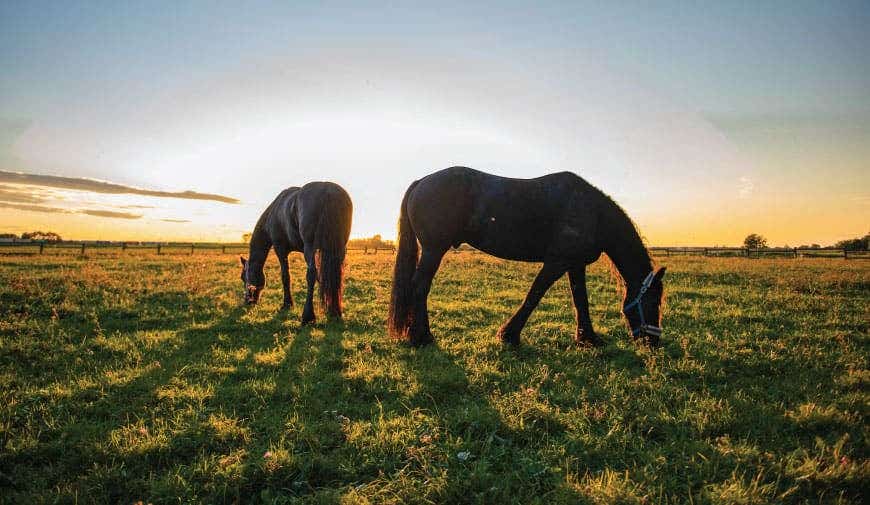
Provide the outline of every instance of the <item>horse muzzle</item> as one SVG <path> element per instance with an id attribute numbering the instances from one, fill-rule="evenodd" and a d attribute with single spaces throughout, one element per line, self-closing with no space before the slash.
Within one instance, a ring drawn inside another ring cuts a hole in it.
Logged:
<path id="1" fill-rule="evenodd" d="M 643 338 L 651 347 L 659 347 L 662 333 L 661 327 L 652 325 L 645 324 L 640 326 L 633 333 L 634 338 Z"/>

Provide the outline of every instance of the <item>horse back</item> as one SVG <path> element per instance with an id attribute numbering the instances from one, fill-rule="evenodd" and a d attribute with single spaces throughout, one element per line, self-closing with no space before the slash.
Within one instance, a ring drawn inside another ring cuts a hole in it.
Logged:
<path id="1" fill-rule="evenodd" d="M 298 222 L 299 233 L 305 243 L 314 243 L 318 226 L 324 213 L 324 206 L 331 206 L 330 211 L 335 213 L 338 219 L 347 229 L 342 231 L 349 235 L 350 222 L 352 210 L 352 202 L 347 192 L 340 185 L 326 181 L 316 181 L 305 184 L 300 190 L 296 198 L 296 215 Z"/>
<path id="2" fill-rule="evenodd" d="M 465 242 L 485 252 L 501 258 L 524 261 L 543 261 L 554 257 L 578 260 L 597 255 L 594 250 L 597 219 L 595 208 L 597 190 L 577 175 L 567 172 L 552 174 L 532 179 L 520 179 L 501 177 L 463 167 L 453 167 L 430 175 L 420 180 L 410 196 L 409 212 L 414 230 L 423 245 L 434 240 L 439 248 Z"/>

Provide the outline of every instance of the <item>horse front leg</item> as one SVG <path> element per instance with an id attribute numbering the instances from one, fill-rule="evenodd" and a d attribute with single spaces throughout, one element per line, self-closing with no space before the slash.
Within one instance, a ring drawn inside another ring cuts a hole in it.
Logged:
<path id="1" fill-rule="evenodd" d="M 596 346 L 600 346 L 604 345 L 604 341 L 596 334 L 593 328 L 589 311 L 589 306 L 586 282 L 585 266 L 569 270 L 569 279 L 575 310 L 577 325 L 575 336 L 575 343 Z"/>
<path id="2" fill-rule="evenodd" d="M 293 307 L 294 304 L 292 296 L 291 283 L 289 269 L 288 257 L 289 253 L 286 251 L 277 252 L 276 250 L 281 270 L 281 277 L 283 289 L 283 302 L 281 310 L 287 310 Z"/>
<path id="3" fill-rule="evenodd" d="M 409 330 L 409 343 L 413 346 L 421 346 L 434 342 L 434 338 L 431 333 L 428 315 L 427 299 L 433 279 L 439 267 L 445 251 L 440 250 L 424 249 L 412 280 L 414 292 L 414 312 L 411 326 Z"/>
<path id="4" fill-rule="evenodd" d="M 546 292 L 552 285 L 557 280 L 564 274 L 567 268 L 560 264 L 545 262 L 542 268 L 536 277 L 523 303 L 517 310 L 513 316 L 499 329 L 497 336 L 505 343 L 516 345 L 520 344 L 520 334 L 533 310 L 535 309 Z"/>
<path id="5" fill-rule="evenodd" d="M 306 301 L 303 309 L 301 321 L 302 325 L 312 323 L 316 320 L 313 303 L 315 284 L 317 278 L 317 274 L 314 247 L 306 245 L 304 248 L 304 256 L 307 266 L 307 271 L 306 275 L 307 287 Z"/>

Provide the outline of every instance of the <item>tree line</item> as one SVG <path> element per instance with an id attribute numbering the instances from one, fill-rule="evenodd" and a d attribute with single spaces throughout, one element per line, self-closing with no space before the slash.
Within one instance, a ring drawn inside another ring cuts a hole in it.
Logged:
<path id="1" fill-rule="evenodd" d="M 348 247 L 352 249 L 383 249 L 395 249 L 394 241 L 384 240 L 379 233 L 371 237 L 352 239 L 348 241 Z M 22 233 L 20 236 L 14 233 L 0 233 L 0 239 L 17 239 L 48 242 L 63 242 L 62 238 L 58 233 L 52 232 L 34 231 Z M 862 237 L 839 241 L 831 247 L 850 251 L 863 251 L 870 250 L 870 232 Z M 745 238 L 743 244 L 746 249 L 765 249 L 769 247 L 767 238 L 757 233 L 752 233 Z M 798 246 L 802 249 L 821 249 L 822 245 L 816 244 Z M 243 243 L 249 243 L 251 233 L 245 233 L 242 237 Z"/>
<path id="2" fill-rule="evenodd" d="M 870 250 L 870 234 L 866 234 L 865 236 L 852 239 L 841 240 L 834 244 L 831 248 L 841 249 L 849 251 L 863 251 Z M 769 248 L 767 239 L 760 234 L 752 233 L 747 236 L 744 240 L 744 247 L 747 249 L 764 249 Z M 812 244 L 810 245 L 802 245 L 797 248 L 801 249 L 820 249 L 823 247 L 818 244 Z M 791 248 L 787 244 L 785 248 Z"/>
<path id="3" fill-rule="evenodd" d="M 63 241 L 62 237 L 58 234 L 54 232 L 49 232 L 35 231 L 33 232 L 26 232 L 21 234 L 20 236 L 14 233 L 0 233 L 0 239 L 17 239 L 50 242 L 59 242 Z"/>

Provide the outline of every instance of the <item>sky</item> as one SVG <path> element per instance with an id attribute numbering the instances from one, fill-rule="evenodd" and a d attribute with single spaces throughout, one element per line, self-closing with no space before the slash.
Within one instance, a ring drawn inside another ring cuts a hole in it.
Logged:
<path id="1" fill-rule="evenodd" d="M 650 245 L 737 245 L 750 233 L 762 233 L 772 245 L 825 244 L 870 233 L 870 29 L 870 2 L 752 2 L 440 2 L 422 6 L 411 2 L 2 2 L 0 10 L 0 232 L 51 230 L 71 239 L 238 241 L 281 189 L 314 180 L 333 180 L 348 189 L 355 206 L 352 236 L 395 236 L 401 194 L 412 181 L 444 167 L 463 165 L 513 178 L 571 170 L 609 194 L 627 210 Z"/>

